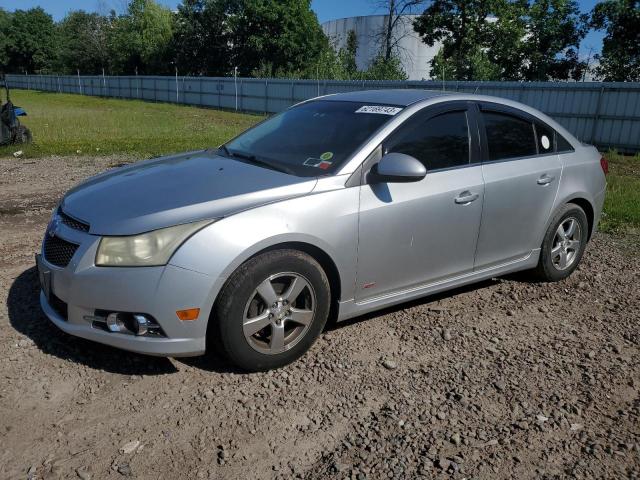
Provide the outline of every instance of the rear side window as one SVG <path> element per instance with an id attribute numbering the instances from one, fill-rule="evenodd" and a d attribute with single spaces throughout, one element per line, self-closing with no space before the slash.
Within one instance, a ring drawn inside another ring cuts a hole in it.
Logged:
<path id="1" fill-rule="evenodd" d="M 386 153 L 397 152 L 413 156 L 424 164 L 428 171 L 462 166 L 469 163 L 469 131 L 466 111 L 452 111 L 435 116 L 428 119 L 410 119 L 395 132 L 384 144 Z"/>
<path id="2" fill-rule="evenodd" d="M 555 132 L 551 128 L 539 123 L 535 124 L 536 131 L 536 135 L 538 146 L 538 150 L 540 155 L 550 154 L 555 151 L 554 142 L 554 136 Z"/>
<path id="3" fill-rule="evenodd" d="M 569 152 L 574 151 L 573 147 L 571 145 L 566 139 L 556 132 L 556 136 L 557 150 L 559 153 L 564 152 Z"/>
<path id="4" fill-rule="evenodd" d="M 537 155 L 537 151 L 533 123 L 511 115 L 494 112 L 483 112 L 483 118 L 485 126 L 489 153 L 489 161 Z"/>

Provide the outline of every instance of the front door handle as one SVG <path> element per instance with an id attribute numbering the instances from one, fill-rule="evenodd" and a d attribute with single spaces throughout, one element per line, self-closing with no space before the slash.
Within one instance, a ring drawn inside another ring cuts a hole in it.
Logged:
<path id="1" fill-rule="evenodd" d="M 555 180 L 555 177 L 547 175 L 549 174 L 544 174 L 538 178 L 537 183 L 539 185 L 540 185 L 544 186 L 549 184 Z"/>
<path id="2" fill-rule="evenodd" d="M 474 201 L 479 198 L 479 194 L 470 192 L 471 191 L 463 191 L 459 196 L 454 199 L 454 200 L 456 204 L 461 204 L 465 205 L 470 203 Z"/>

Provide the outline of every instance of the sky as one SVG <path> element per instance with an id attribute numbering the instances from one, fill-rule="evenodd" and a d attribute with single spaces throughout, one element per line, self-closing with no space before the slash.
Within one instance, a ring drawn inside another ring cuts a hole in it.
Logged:
<path id="1" fill-rule="evenodd" d="M 128 1 L 124 0 L 0 0 L 0 7 L 10 11 L 17 9 L 27 9 L 39 6 L 52 15 L 55 20 L 61 20 L 69 11 L 81 9 L 88 11 L 99 11 L 106 14 L 112 9 L 121 12 Z M 380 13 L 377 8 L 378 0 L 312 0 L 312 7 L 321 23 L 330 20 L 347 17 Z M 581 56 L 586 56 L 590 48 L 595 52 L 601 51 L 603 32 L 590 32 L 581 45 Z M 582 12 L 587 12 L 591 10 L 598 0 L 578 0 Z M 157 0 L 161 3 L 174 9 L 180 0 Z"/>

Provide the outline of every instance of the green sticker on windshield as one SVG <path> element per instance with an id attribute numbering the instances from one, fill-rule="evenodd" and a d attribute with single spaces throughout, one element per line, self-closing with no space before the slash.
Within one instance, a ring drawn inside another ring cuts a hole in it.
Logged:
<path id="1" fill-rule="evenodd" d="M 331 160 L 329 159 L 333 158 L 333 153 L 331 152 L 326 152 L 321 155 L 320 154 L 320 159 L 326 161 Z"/>

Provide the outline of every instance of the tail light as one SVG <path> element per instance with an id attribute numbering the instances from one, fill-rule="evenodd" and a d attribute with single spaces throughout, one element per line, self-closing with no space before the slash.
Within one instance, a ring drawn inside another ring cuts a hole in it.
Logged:
<path id="1" fill-rule="evenodd" d="M 601 155 L 600 164 L 602 169 L 605 175 L 608 175 L 609 171 L 609 165 L 607 160 L 606 157 L 602 156 Z"/>

